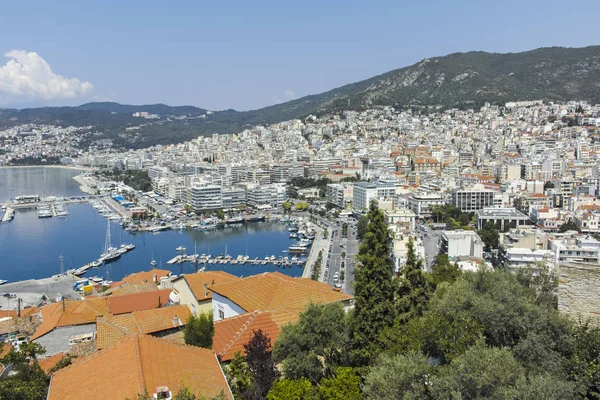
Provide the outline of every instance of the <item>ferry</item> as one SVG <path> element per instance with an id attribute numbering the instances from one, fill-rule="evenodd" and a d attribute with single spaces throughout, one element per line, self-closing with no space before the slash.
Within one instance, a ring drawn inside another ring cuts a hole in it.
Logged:
<path id="1" fill-rule="evenodd" d="M 244 218 L 242 217 L 232 217 L 225 221 L 225 223 L 229 225 L 236 224 L 240 224 L 244 223 Z"/>

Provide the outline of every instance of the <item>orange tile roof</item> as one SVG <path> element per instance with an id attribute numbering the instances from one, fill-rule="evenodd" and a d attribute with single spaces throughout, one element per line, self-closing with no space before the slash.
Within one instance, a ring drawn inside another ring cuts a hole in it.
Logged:
<path id="1" fill-rule="evenodd" d="M 164 340 L 145 335 L 131 335 L 112 346 L 82 359 L 78 359 L 71 365 L 56 372 L 51 381 L 48 396 L 48 400 L 65 400 L 78 399 L 95 400 L 132 398 L 146 390 L 151 394 L 155 392 L 157 387 L 167 386 L 172 393 L 176 393 L 180 388 L 185 386 L 193 393 L 210 397 L 218 395 L 222 390 L 228 400 L 233 398 L 219 364 L 213 352 L 202 348 L 177 344 Z"/>
<path id="2" fill-rule="evenodd" d="M 109 314 L 106 298 L 92 298 L 85 300 L 67 301 L 51 304 L 41 308 L 42 322 L 37 328 L 30 340 L 34 340 L 50 332 L 57 327 L 86 324 L 94 323 L 97 317 Z"/>
<path id="3" fill-rule="evenodd" d="M 329 285 L 304 278 L 293 278 L 278 272 L 272 273 L 265 273 L 247 277 L 233 282 L 217 285 L 210 288 L 213 292 L 225 297 L 232 301 L 247 312 L 258 310 L 263 311 L 304 309 L 310 303 L 322 304 L 350 300 L 353 296 L 333 291 Z"/>
<path id="4" fill-rule="evenodd" d="M 189 308 L 184 305 L 172 306 L 148 310 L 138 311 L 128 314 L 99 318 L 96 322 L 97 329 L 96 336 L 96 344 L 98 349 L 106 348 L 126 336 L 137 333 L 150 334 L 176 328 L 184 325 L 191 314 Z"/>
<path id="5" fill-rule="evenodd" d="M 528 196 L 528 197 L 533 198 L 547 198 L 547 196 L 541 193 L 533 193 Z"/>
<path id="6" fill-rule="evenodd" d="M 167 304 L 171 290 L 169 289 L 163 289 L 165 290 L 160 290 L 122 295 L 108 297 L 108 309 L 111 314 L 115 315 L 162 307 Z"/>
<path id="7" fill-rule="evenodd" d="M 7 355 L 12 347 L 12 345 L 8 343 L 4 343 L 2 347 L 0 349 L 0 358 L 2 358 Z"/>
<path id="8" fill-rule="evenodd" d="M 157 282 L 160 282 L 160 278 L 171 274 L 171 272 L 167 270 L 157 269 L 151 269 L 153 270 L 134 273 L 129 275 L 124 278 L 118 284 L 128 283 L 132 285 L 145 284 L 143 283 L 154 282 L 154 275 L 158 276 L 157 277 Z"/>
<path id="9" fill-rule="evenodd" d="M 271 343 L 274 343 L 280 332 L 280 328 L 272 318 L 270 313 L 266 312 L 255 311 L 255 312 L 243 314 L 215 322 L 214 326 L 215 332 L 213 343 L 213 349 L 222 362 L 231 360 L 238 351 L 244 352 L 244 345 L 248 343 L 252 336 L 254 331 L 262 330 L 271 339 Z"/>
<path id="10" fill-rule="evenodd" d="M 208 289 L 206 297 L 204 291 L 204 284 L 207 284 L 207 288 L 215 285 L 216 284 L 227 283 L 241 279 L 240 278 L 222 271 L 207 271 L 203 272 L 199 272 L 194 274 L 185 274 L 177 279 L 185 279 L 185 280 L 192 291 L 197 300 L 200 301 L 208 299 L 212 297 L 212 293 Z"/>
<path id="11" fill-rule="evenodd" d="M 16 310 L 0 310 L 0 318 L 11 317 L 11 318 L 15 318 L 17 317 L 17 313 Z"/>
<path id="12" fill-rule="evenodd" d="M 47 372 L 52 368 L 61 360 L 64 355 L 65 354 L 61 352 L 48 357 L 38 360 L 39 365 L 45 373 L 49 373 Z"/>

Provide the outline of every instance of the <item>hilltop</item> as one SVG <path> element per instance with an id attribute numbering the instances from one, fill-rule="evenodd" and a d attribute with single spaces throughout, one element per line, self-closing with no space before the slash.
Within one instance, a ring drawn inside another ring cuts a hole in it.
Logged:
<path id="1" fill-rule="evenodd" d="M 200 135 L 239 132 L 253 125 L 268 124 L 302 117 L 346 110 L 361 110 L 378 106 L 412 107 L 439 106 L 443 108 L 460 107 L 477 107 L 486 102 L 502 104 L 508 101 L 540 99 L 550 101 L 583 100 L 600 103 L 600 45 L 581 48 L 542 48 L 525 52 L 504 54 L 480 52 L 456 53 L 445 56 L 425 59 L 413 65 L 395 70 L 358 82 L 349 84 L 320 94 L 307 96 L 291 101 L 251 111 L 226 110 L 213 112 L 193 106 L 174 107 L 162 104 L 144 105 L 124 105 L 116 103 L 89 103 L 74 107 L 47 107 L 23 109 L 0 109 L 0 129 L 27 123 L 82 126 L 91 126 L 102 134 L 94 136 L 94 140 L 101 138 L 111 139 L 116 146 L 132 148 L 185 141 Z M 132 117 L 133 112 L 144 111 L 162 116 L 160 120 L 147 120 Z M 125 135 L 125 128 L 137 127 Z"/>

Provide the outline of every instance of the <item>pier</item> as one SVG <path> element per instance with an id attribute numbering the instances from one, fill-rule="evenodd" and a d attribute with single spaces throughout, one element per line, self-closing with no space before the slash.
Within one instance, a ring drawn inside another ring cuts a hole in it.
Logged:
<path id="1" fill-rule="evenodd" d="M 5 212 L 0 222 L 7 222 L 11 221 L 14 217 L 14 209 L 10 207 L 6 207 Z"/>
<path id="2" fill-rule="evenodd" d="M 216 264 L 239 265 L 243 265 L 247 264 L 252 265 L 268 265 L 268 264 L 277 266 L 288 267 L 294 265 L 302 266 L 306 263 L 306 259 L 296 259 L 292 258 L 291 260 L 286 257 L 282 257 L 275 259 L 270 257 L 263 259 L 257 257 L 253 259 L 243 256 L 239 256 L 235 258 L 228 256 L 225 257 L 221 256 L 214 258 L 210 256 L 202 256 L 198 254 L 186 256 L 178 255 L 166 262 L 171 265 L 188 262 L 194 264 L 201 264 L 203 265 L 208 264 L 212 265 Z"/>

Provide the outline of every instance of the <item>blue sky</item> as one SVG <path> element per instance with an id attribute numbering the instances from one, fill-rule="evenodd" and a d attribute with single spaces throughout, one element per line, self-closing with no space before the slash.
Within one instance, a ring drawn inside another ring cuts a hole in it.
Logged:
<path id="1" fill-rule="evenodd" d="M 579 47 L 600 44 L 597 27 L 588 17 L 600 14 L 600 0 L 583 0 L 573 3 L 552 0 L 490 1 L 351 1 L 160 1 L 49 1 L 3 2 L 0 14 L 0 54 L 10 54 L 0 61 L 0 107 L 69 104 L 108 100 L 131 104 L 164 103 L 174 105 L 190 104 L 215 110 L 229 108 L 244 110 L 258 108 L 296 97 L 318 93 L 414 63 L 424 58 L 466 51 L 516 52 L 547 46 Z"/>

